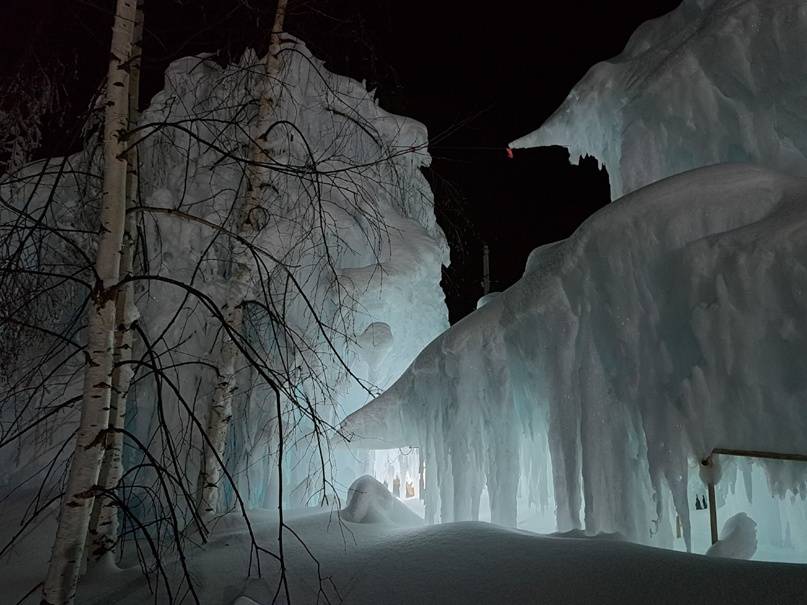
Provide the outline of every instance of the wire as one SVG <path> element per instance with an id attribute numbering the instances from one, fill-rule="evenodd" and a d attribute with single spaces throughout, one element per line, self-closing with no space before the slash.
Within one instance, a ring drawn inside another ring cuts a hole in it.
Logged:
<path id="1" fill-rule="evenodd" d="M 507 147 L 505 146 L 447 146 L 439 145 L 431 146 L 430 144 L 429 149 L 440 150 L 474 150 L 495 151 L 502 152 L 506 151 Z"/>

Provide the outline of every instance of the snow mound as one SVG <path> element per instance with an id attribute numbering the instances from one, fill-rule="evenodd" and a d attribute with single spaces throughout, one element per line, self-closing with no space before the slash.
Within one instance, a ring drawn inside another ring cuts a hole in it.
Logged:
<path id="1" fill-rule="evenodd" d="M 426 521 L 478 520 L 479 500 L 486 484 L 493 523 L 515 526 L 519 499 L 556 510 L 558 531 L 584 527 L 589 533 L 618 532 L 630 540 L 671 547 L 678 515 L 684 540 L 690 545 L 689 489 L 704 489 L 695 469 L 716 448 L 807 453 L 807 354 L 807 181 L 747 165 L 718 165 L 671 177 L 610 204 L 587 220 L 569 239 L 530 255 L 529 269 L 517 283 L 433 340 L 389 390 L 344 421 L 343 429 L 366 442 L 385 443 L 387 447 L 421 446 L 426 470 Z M 761 461 L 773 493 L 804 492 L 807 464 Z M 781 541 L 787 525 L 800 535 L 805 529 L 803 508 L 791 520 L 783 516 L 768 538 Z M 718 483 L 718 501 L 737 476 L 736 467 Z"/>
<path id="2" fill-rule="evenodd" d="M 705 555 L 739 559 L 750 559 L 757 550 L 757 523 L 745 513 L 738 513 L 727 520 L 723 527 L 719 540 L 709 548 Z"/>
<path id="3" fill-rule="evenodd" d="M 339 515 L 342 520 L 355 523 L 383 523 L 399 525 L 415 525 L 422 524 L 423 520 L 392 495 L 386 487 L 370 475 L 365 475 L 355 480 L 348 490 L 348 501 L 346 506 L 340 511 Z"/>
<path id="4" fill-rule="evenodd" d="M 478 309 L 484 306 L 497 297 L 501 292 L 491 292 L 479 298 L 477 302 L 476 308 Z"/>
<path id="5" fill-rule="evenodd" d="M 562 105 L 538 130 L 511 143 L 513 148 L 559 145 L 568 147 L 573 158 L 587 154 L 597 157 L 608 169 L 614 199 L 676 173 L 720 162 L 753 162 L 793 175 L 807 174 L 807 114 L 804 100 L 807 96 L 807 46 L 807 7 L 801 2 L 790 0 L 685 0 L 673 12 L 639 26 L 621 55 L 595 65 L 573 89 Z"/>

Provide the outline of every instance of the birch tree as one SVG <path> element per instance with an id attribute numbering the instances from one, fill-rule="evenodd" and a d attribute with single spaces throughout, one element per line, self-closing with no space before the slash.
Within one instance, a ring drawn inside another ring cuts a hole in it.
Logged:
<path id="1" fill-rule="evenodd" d="M 139 317 L 134 302 L 133 282 L 125 282 L 117 291 L 115 306 L 115 338 L 110 405 L 109 432 L 106 437 L 106 445 L 98 483 L 106 495 L 115 491 L 123 475 L 123 432 L 129 387 L 134 374 L 132 361 L 132 324 Z M 88 561 L 92 563 L 106 557 L 111 558 L 118 538 L 118 508 L 113 498 L 101 495 L 95 498 L 89 527 Z M 127 153 L 126 206 L 127 212 L 120 259 L 120 277 L 124 278 L 132 273 L 135 248 L 136 230 L 135 215 L 131 211 L 137 201 L 138 187 L 138 168 L 137 145 L 131 145 Z M 139 116 L 139 88 L 144 13 L 143 8 L 144 0 L 137 0 L 137 10 L 129 68 L 129 130 L 136 126 Z"/>
<path id="2" fill-rule="evenodd" d="M 49 605 L 73 604 L 82 562 L 91 513 L 101 468 L 110 413 L 115 335 L 116 303 L 126 211 L 127 162 L 124 137 L 129 125 L 129 62 L 136 14 L 136 0 L 117 0 L 106 85 L 106 97 L 103 152 L 104 158 L 103 191 L 100 218 L 101 225 L 95 264 L 95 280 L 88 315 L 86 360 L 80 422 L 65 492 L 62 499 L 59 521 L 47 576 L 43 586 L 42 603 Z"/>
<path id="3" fill-rule="evenodd" d="M 268 52 L 263 63 L 263 74 L 259 80 L 260 102 L 250 154 L 250 164 L 247 168 L 247 191 L 240 217 L 238 233 L 241 240 L 252 241 L 263 227 L 262 218 L 266 213 L 263 207 L 265 192 L 268 188 L 268 170 L 266 166 L 272 155 L 268 140 L 275 100 L 272 94 L 272 84 L 280 75 L 280 35 L 283 31 L 288 0 L 279 0 L 271 33 Z M 207 429 L 207 443 L 204 448 L 197 485 L 199 514 L 203 522 L 209 521 L 216 512 L 224 451 L 232 415 L 232 400 L 236 386 L 235 374 L 240 355 L 230 331 L 223 331 L 219 352 L 218 376 L 208 414 Z M 234 248 L 235 269 L 230 280 L 223 310 L 226 321 L 234 333 L 241 333 L 243 325 L 243 303 L 250 291 L 255 265 L 254 252 L 237 244 L 238 248 Z"/>
<path id="4" fill-rule="evenodd" d="M 189 73 L 176 69 L 165 93 L 137 120 L 138 30 L 143 21 L 130 2 L 119 2 L 107 88 L 74 139 L 83 137 L 84 151 L 8 179 L 21 185 L 0 192 L 0 282 L 24 285 L 24 301 L 0 288 L 9 310 L 0 315 L 0 341 L 17 340 L 29 354 L 11 369 L 0 367 L 0 408 L 10 420 L 0 417 L 0 450 L 20 445 L 20 459 L 30 454 L 40 483 L 13 539 L 0 547 L 0 557 L 12 552 L 63 497 L 61 518 L 43 603 L 71 603 L 83 563 L 110 562 L 135 553 L 156 600 L 170 602 L 187 591 L 196 602 L 199 580 L 187 563 L 199 544 L 188 528 L 193 524 L 206 538 L 208 523 L 224 501 L 242 514 L 252 539 L 248 575 L 280 571 L 280 584 L 287 590 L 283 537 L 297 539 L 282 519 L 284 505 L 309 502 L 318 489 L 326 504 L 336 490 L 330 448 L 340 384 L 349 377 L 362 385 L 349 366 L 346 343 L 353 340 L 354 290 L 340 287 L 337 256 L 346 245 L 329 213 L 336 203 L 362 216 L 360 229 L 374 255 L 382 247 L 387 227 L 375 196 L 397 186 L 396 157 L 413 151 L 391 146 L 356 106 L 365 96 L 331 86 L 330 75 L 289 36 L 282 38 L 287 1 L 281 1 L 271 30 L 268 54 L 257 60 L 252 52 L 214 77 L 194 78 L 208 68 L 201 56 L 187 59 Z M 294 115 L 299 66 L 311 66 L 310 82 L 323 83 L 322 109 L 332 122 L 320 133 L 305 114 Z M 248 508 L 256 505 L 265 477 L 249 476 L 257 461 L 272 467 L 274 486 L 259 496 L 264 506 L 275 501 L 280 514 L 276 542 L 251 529 Z M 30 259 L 5 248 L 25 238 L 43 240 Z M 251 403 L 233 406 L 236 379 L 250 390 Z M 31 206 L 45 218 L 31 215 L 21 193 L 41 189 Z M 80 405 L 81 423 L 72 466 L 74 415 Z M 354 135 L 367 142 L 378 158 L 351 147 Z M 123 52 L 119 33 L 133 22 L 131 45 Z M 124 428 L 124 417 L 138 399 L 137 417 Z M 173 236 L 193 222 L 192 240 Z M 275 240 L 276 232 L 285 236 L 294 220 L 294 238 Z M 104 193 L 99 235 L 97 200 Z M 138 153 L 143 170 L 143 182 L 137 180 Z M 270 209 L 274 215 L 271 235 L 266 227 Z M 124 438 L 128 453 L 125 468 L 121 457 Z M 22 315 L 25 306 L 45 317 Z M 12 357 L 17 347 L 2 350 L 3 358 Z M 194 466 L 202 440 L 200 470 Z M 331 284 L 327 291 L 309 279 Z M 372 169 L 389 162 L 390 170 Z"/>

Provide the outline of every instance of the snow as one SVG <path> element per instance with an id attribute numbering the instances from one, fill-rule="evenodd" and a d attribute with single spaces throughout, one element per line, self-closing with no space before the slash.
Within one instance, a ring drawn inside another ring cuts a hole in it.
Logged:
<path id="1" fill-rule="evenodd" d="M 348 490 L 346 507 L 340 511 L 339 515 L 342 520 L 355 523 L 391 523 L 405 525 L 413 525 L 422 524 L 423 520 L 418 517 L 376 479 L 369 475 L 365 475 L 356 479 Z"/>
<path id="2" fill-rule="evenodd" d="M 575 86 L 563 104 L 539 129 L 509 144 L 514 148 L 559 145 L 569 148 L 572 158 L 593 154 L 608 168 L 613 200 L 658 180 L 690 169 L 722 162 L 752 162 L 792 175 L 807 175 L 807 115 L 805 111 L 807 50 L 802 42 L 807 36 L 807 6 L 797 0 L 685 0 L 673 12 L 639 26 L 620 55 L 596 65 Z"/>
<path id="3" fill-rule="evenodd" d="M 700 461 L 699 474 L 702 482 L 707 485 L 711 484 L 715 485 L 719 483 L 722 475 L 722 470 L 719 458 L 715 456 L 711 458 Z"/>
<path id="4" fill-rule="evenodd" d="M 739 559 L 750 559 L 755 553 L 757 546 L 757 523 L 745 513 L 738 513 L 727 520 L 720 534 L 719 540 L 706 551 L 707 556 L 725 557 Z"/>
<path id="5" fill-rule="evenodd" d="M 476 308 L 478 309 L 484 306 L 501 293 L 498 292 L 491 292 L 486 294 L 480 298 L 477 302 Z"/>
<path id="6" fill-rule="evenodd" d="M 692 538 L 692 523 L 708 536 L 708 514 L 691 512 L 692 495 L 707 493 L 696 469 L 715 447 L 792 453 L 807 453 L 807 418 L 802 408 L 807 389 L 807 362 L 803 353 L 807 338 L 807 181 L 750 165 L 730 164 L 699 169 L 663 180 L 616 201 L 592 216 L 568 239 L 532 252 L 522 279 L 431 342 L 391 388 L 342 424 L 358 443 L 377 447 L 420 446 L 425 460 L 427 522 L 479 519 L 479 501 L 486 487 L 493 522 L 513 526 L 535 508 L 553 507 L 558 531 L 585 528 L 588 533 L 616 532 L 633 541 L 674 548 L 701 548 L 703 537 Z M 742 473 L 749 500 L 758 473 L 766 473 L 769 483 L 752 497 L 766 520 L 761 540 L 771 550 L 789 541 L 803 554 L 807 543 L 806 464 L 797 462 L 740 460 L 718 455 L 723 477 L 717 483 L 720 518 L 733 506 L 735 480 Z M 674 531 L 677 514 L 683 526 L 680 540 Z"/>
<path id="7" fill-rule="evenodd" d="M 570 238 L 534 249 L 518 284 L 479 299 L 477 311 L 449 329 L 439 279 L 449 254 L 421 168 L 429 163 L 423 125 L 383 111 L 361 84 L 328 72 L 297 39 L 285 40 L 283 86 L 278 86 L 277 117 L 299 128 L 272 132 L 279 162 L 318 166 L 316 188 L 279 169 L 271 186 L 281 192 L 267 213 L 257 245 L 275 259 L 283 258 L 301 291 L 290 297 L 279 291 L 284 280 L 269 279 L 293 329 L 278 339 L 269 320 L 255 322 L 253 339 L 268 367 L 292 368 L 287 377 L 336 424 L 351 438 L 333 453 L 335 486 L 355 477 L 343 508 L 286 511 L 284 529 L 272 507 L 278 495 L 270 390 L 251 372 L 242 372 L 227 457 L 250 512 L 249 525 L 235 513 L 218 518 L 208 545 L 186 543 L 187 562 L 202 604 L 263 605 L 272 601 L 278 585 L 277 563 L 254 548 L 253 540 L 275 553 L 282 532 L 292 601 L 353 603 L 456 602 L 636 603 L 654 600 L 750 603 L 807 601 L 805 567 L 737 560 L 769 555 L 807 561 L 807 464 L 708 457 L 715 447 L 807 453 L 807 358 L 807 180 L 803 114 L 806 11 L 800 3 L 782 1 L 686 0 L 676 11 L 637 30 L 621 57 L 594 67 L 547 124 L 512 147 L 557 144 L 601 158 L 610 169 L 614 194 L 631 193 L 590 218 Z M 228 227 L 243 175 L 231 159 L 247 146 L 238 112 L 255 98 L 249 75 L 257 59 L 248 54 L 238 66 L 221 67 L 204 55 L 176 61 L 166 73 L 166 86 L 142 116 L 141 193 L 151 211 L 141 222 L 153 275 L 192 283 L 202 295 L 221 304 L 236 246 L 224 242 L 217 227 Z M 164 281 L 139 290 L 140 327 L 175 370 L 170 389 L 140 379 L 131 396 L 138 406 L 126 426 L 183 475 L 194 478 L 199 436 L 188 438 L 184 396 L 206 402 L 216 377 L 204 364 L 186 372 L 179 369 L 216 351 L 217 322 L 201 304 Z M 21 539 L 0 564 L 0 584 L 15 600 L 42 581 L 54 530 L 56 507 L 35 496 L 45 511 L 30 524 L 28 480 L 44 470 L 58 476 L 66 457 L 57 451 L 76 421 L 64 412 L 15 450 L 2 451 L 2 545 L 19 530 Z M 86 203 L 94 186 L 81 176 L 96 161 L 89 149 L 65 161 L 77 174 L 57 187 L 40 162 L 0 185 L 4 198 L 25 199 L 36 180 L 45 184 L 28 199 L 28 212 L 43 211 L 52 189 L 54 203 L 44 215 L 49 226 L 93 226 Z M 99 568 L 80 585 L 79 602 L 125 605 L 153 601 L 132 540 L 123 543 L 121 569 Z M 290 440 L 284 468 L 284 505 L 309 505 L 325 483 L 307 445 Z M 709 482 L 717 485 L 717 515 L 726 520 L 718 543 L 706 550 L 708 512 L 690 507 Z M 84 293 L 73 283 L 56 289 L 61 304 L 44 310 L 44 325 L 64 325 Z M 48 406 L 77 392 L 70 362 L 36 404 Z M 168 540 L 160 545 L 171 587 L 182 587 L 182 562 Z M 387 482 L 416 483 L 416 497 L 399 499 L 367 471 Z M 57 241 L 47 262 L 55 265 L 76 252 Z M 36 343 L 20 349 L 19 368 L 37 357 Z M 549 515 L 555 535 L 543 536 L 514 528 L 545 528 Z M 752 160 L 767 167 L 736 163 L 688 169 L 736 159 Z M 131 470 L 144 460 L 133 449 L 125 462 Z M 149 483 L 144 470 L 132 478 L 132 486 Z M 669 548 L 706 551 L 709 558 L 674 551 Z M 132 510 L 147 517 L 149 505 L 133 503 Z M 2 411 L 25 411 L 25 404 L 19 400 Z M 166 434 L 182 435 L 175 453 Z M 312 307 L 332 330 L 323 334 Z M 364 407 L 368 394 L 391 387 Z M 78 248 L 94 249 L 87 236 Z"/>
<path id="8" fill-rule="evenodd" d="M 338 524 L 328 511 L 291 517 L 290 525 L 317 557 L 325 594 L 335 603 L 337 590 L 344 602 L 356 605 L 386 603 L 533 603 L 642 603 L 662 595 L 665 602 L 744 603 L 799 602 L 807 596 L 807 584 L 802 567 L 701 557 L 608 540 L 547 537 L 481 523 L 470 522 L 415 528 L 403 528 L 382 524 Z M 248 547 L 243 529 L 235 519 L 230 527 L 221 531 L 209 550 L 196 552 L 190 557 L 191 567 L 207 580 L 200 595 L 202 604 L 220 605 L 242 597 L 266 605 L 270 604 L 275 590 L 275 576 L 268 562 L 263 581 L 243 579 Z M 317 567 L 299 544 L 290 543 L 291 601 L 297 603 L 317 603 Z M 91 605 L 110 602 L 132 605 L 150 601 L 143 584 L 117 582 L 127 590 L 107 586 L 86 588 L 81 602 Z M 257 515 L 256 528 L 260 538 L 269 537 L 277 527 L 270 514 Z"/>
<path id="9" fill-rule="evenodd" d="M 285 35 L 283 82 L 274 82 L 276 119 L 293 128 L 274 128 L 272 138 L 276 162 L 312 168 L 301 177 L 292 170 L 272 170 L 274 195 L 256 240 L 273 312 L 284 313 L 289 330 L 281 332 L 270 316 L 250 307 L 248 336 L 253 355 L 270 375 L 282 377 L 333 426 L 395 380 L 422 347 L 449 325 L 441 285 L 441 267 L 449 262 L 447 241 L 435 220 L 432 193 L 420 169 L 429 164 L 426 127 L 414 120 L 385 112 L 361 83 L 329 72 L 300 41 Z M 148 448 L 147 456 L 127 437 L 124 456 L 127 510 L 141 521 L 163 553 L 172 551 L 173 535 L 163 520 L 175 514 L 180 530 L 192 521 L 186 495 L 194 493 L 205 417 L 215 383 L 220 321 L 205 303 L 222 304 L 240 246 L 225 234 L 237 230 L 237 202 L 243 198 L 243 164 L 233 160 L 248 155 L 247 128 L 258 105 L 253 80 L 258 58 L 248 53 L 238 65 L 220 66 L 204 55 L 172 62 L 165 75 L 165 87 L 144 110 L 139 126 L 140 202 L 150 208 L 138 218 L 150 282 L 135 282 L 141 333 L 154 347 L 147 355 L 139 333 L 134 358 L 144 361 L 132 390 L 126 429 Z M 272 391 L 254 370 L 241 365 L 225 457 L 246 508 L 276 507 L 281 486 L 286 506 L 298 507 L 344 496 L 349 483 L 373 464 L 375 457 L 365 452 L 335 450 L 323 467 L 312 456 L 310 424 L 289 410 L 283 466 L 283 486 L 278 485 L 275 405 Z M 6 522 L 3 538 L 44 528 L 3 553 L 0 569 L 6 587 L 15 578 L 14 602 L 43 579 L 55 529 L 49 498 L 58 497 L 79 412 L 75 406 L 65 408 L 0 450 L 0 512 Z M 45 229 L 36 232 L 23 256 L 38 270 L 73 273 L 91 283 L 82 255 L 93 256 L 97 219 L 99 157 L 89 132 L 85 150 L 73 156 L 34 163 L 0 182 L 2 225 L 20 224 L 16 212 L 22 209 L 47 226 L 70 230 L 64 239 Z M 4 362 L 0 367 L 3 439 L 81 391 L 82 361 L 74 347 L 40 337 L 22 339 L 4 327 L 0 332 Z M 23 310 L 23 319 L 82 342 L 82 306 L 87 292 L 79 282 L 57 279 L 51 295 Z M 3 307 L 16 309 L 25 296 L 4 288 L 0 297 Z M 219 510 L 237 508 L 232 488 L 225 484 Z M 151 464 L 162 465 L 174 478 L 161 488 Z M 13 249 L 25 236 L 3 232 L 0 240 Z M 127 553 L 133 536 L 142 536 L 125 517 Z M 31 396 L 19 384 L 45 385 Z M 403 519 L 408 513 L 395 504 L 388 513 Z M 193 286 L 193 295 L 174 285 L 174 281 Z M 164 370 L 158 381 L 150 370 L 156 366 Z M 138 573 L 121 572 L 134 582 Z M 58 180 L 62 163 L 68 175 Z"/>
<path id="10" fill-rule="evenodd" d="M 295 167 L 310 165 L 317 170 L 301 177 L 289 170 L 272 170 L 272 188 L 279 192 L 268 207 L 265 224 L 254 244 L 273 259 L 282 259 L 289 272 L 262 256 L 261 264 L 275 309 L 282 308 L 290 329 L 281 335 L 268 315 L 253 305 L 249 321 L 254 355 L 272 371 L 287 375 L 329 423 L 336 423 L 398 377 L 422 347 L 449 325 L 441 285 L 441 267 L 449 262 L 447 242 L 435 220 L 432 193 L 420 169 L 429 164 L 426 127 L 414 120 L 385 112 L 361 83 L 332 73 L 296 38 L 283 36 L 283 82 L 275 82 L 275 117 L 282 126 L 271 130 L 276 161 Z M 201 295 L 191 295 L 167 281 L 136 282 L 141 329 L 155 347 L 152 362 L 174 366 L 170 385 L 153 380 L 144 366 L 130 396 L 135 405 L 125 427 L 150 447 L 155 458 L 180 467 L 187 477 L 196 477 L 201 436 L 190 422 L 188 409 L 195 408 L 201 427 L 214 384 L 219 322 L 206 307 L 203 298 L 222 305 L 238 247 L 223 233 L 237 230 L 237 205 L 243 194 L 243 166 L 231 158 L 247 156 L 247 126 L 257 107 L 253 77 L 259 59 L 249 52 L 238 65 L 220 66 L 204 55 L 175 60 L 165 73 L 165 87 L 144 110 L 138 129 L 141 203 L 156 210 L 142 212 L 140 227 L 148 249 L 148 274 L 192 285 Z M 237 373 L 238 386 L 227 452 L 230 469 L 248 506 L 270 506 L 276 499 L 274 427 L 275 409 L 271 390 L 252 370 Z M 52 191 L 55 200 L 45 214 L 50 225 L 94 228 L 94 209 L 95 181 L 84 174 L 99 170 L 91 143 L 86 150 L 65 160 L 70 176 L 55 185 L 60 159 L 34 164 L 0 185 L 3 198 L 24 204 L 33 216 L 45 209 Z M 71 433 L 78 415 L 67 411 L 40 426 L 17 450 L 10 446 L 0 451 L 1 483 L 11 486 L 41 470 Z M 310 442 L 290 436 L 285 458 L 284 489 L 288 504 L 303 505 L 321 483 L 308 460 Z M 70 281 L 56 290 L 56 312 L 41 304 L 42 325 L 55 329 L 71 322 L 86 293 Z M 371 462 L 364 453 L 336 452 L 330 479 L 341 493 Z M 78 358 L 55 377 L 65 384 L 47 391 L 35 410 L 62 401 L 79 390 Z M 42 262 L 63 272 L 64 263 L 82 263 L 75 250 L 53 236 L 44 248 L 55 252 Z M 24 395 L 2 412 L 22 425 L 36 414 Z M 36 367 L 42 350 L 33 345 L 20 356 L 20 372 Z M 127 469 L 148 461 L 134 448 L 127 448 Z M 77 248 L 92 254 L 93 244 L 79 233 Z M 67 359 L 72 349 L 53 360 L 43 372 Z M 292 418 L 303 436 L 310 427 Z M 226 493 L 222 506 L 233 505 L 232 493 Z M 147 482 L 145 469 L 135 481 Z M 135 359 L 144 353 L 141 341 Z"/>
<path id="11" fill-rule="evenodd" d="M 386 603 L 535 603 L 643 603 L 652 600 L 680 603 L 726 603 L 757 605 L 761 603 L 798 603 L 807 599 L 807 580 L 803 566 L 755 562 L 686 554 L 618 541 L 609 536 L 583 537 L 579 532 L 549 537 L 473 521 L 411 528 L 388 522 L 370 523 L 341 522 L 335 511 L 311 509 L 287 512 L 287 521 L 292 530 L 285 533 L 291 602 L 305 604 L 326 601 L 317 593 L 321 576 L 324 593 L 332 603 L 340 600 L 355 605 Z M 208 547 L 189 546 L 186 553 L 201 605 L 270 605 L 277 586 L 277 566 L 268 556 L 262 559 L 262 578 L 258 578 L 254 565 L 249 575 L 250 535 L 239 515 L 230 515 L 219 522 Z M 127 548 L 124 569 L 102 578 L 91 578 L 80 586 L 77 602 L 86 605 L 138 605 L 155 601 L 139 571 L 133 549 Z M 16 567 L 0 566 L 0 581 L 6 594 L 23 594 L 41 580 L 40 570 L 48 558 L 46 549 L 34 550 Z M 272 512 L 258 509 L 250 517 L 257 541 L 264 546 L 274 544 L 278 517 Z M 176 587 L 181 569 L 175 560 L 165 559 L 166 570 Z M 158 602 L 167 602 L 162 585 Z M 39 602 L 35 594 L 22 605 Z M 49 540 L 49 528 L 45 528 L 43 544 Z M 188 595 L 183 602 L 194 602 Z"/>

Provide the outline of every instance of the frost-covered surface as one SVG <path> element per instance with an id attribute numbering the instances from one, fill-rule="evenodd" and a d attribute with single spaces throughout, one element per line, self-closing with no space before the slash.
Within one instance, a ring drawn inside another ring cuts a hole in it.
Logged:
<path id="1" fill-rule="evenodd" d="M 683 539 L 690 545 L 690 514 L 709 514 L 691 512 L 695 494 L 706 494 L 695 467 L 716 447 L 807 453 L 807 354 L 807 181 L 742 164 L 704 168 L 666 179 L 616 201 L 592 216 L 568 239 L 532 252 L 522 279 L 433 341 L 389 390 L 344 422 L 356 443 L 422 446 L 426 469 L 426 517 L 428 521 L 477 519 L 481 489 L 487 487 L 492 521 L 512 526 L 522 514 L 517 505 L 554 504 L 560 531 L 583 527 L 590 532 L 617 532 L 632 540 L 666 546 L 673 545 L 676 512 L 681 518 Z M 802 545 L 807 541 L 807 504 L 798 496 L 794 504 L 765 500 L 773 495 L 804 494 L 807 464 L 794 462 L 765 461 L 769 482 L 761 491 L 750 464 L 724 459 L 717 500 L 722 507 L 741 473 L 748 495 L 768 504 L 764 541 Z"/>
<path id="2" fill-rule="evenodd" d="M 266 309 L 248 308 L 249 340 L 261 362 L 291 383 L 282 387 L 304 393 L 327 421 L 334 423 L 369 399 L 366 388 L 384 388 L 398 376 L 422 347 L 449 325 L 440 285 L 441 265 L 448 263 L 448 247 L 434 216 L 432 194 L 419 168 L 428 165 L 427 132 L 421 123 L 383 111 L 361 83 L 328 72 L 303 44 L 288 36 L 282 48 L 283 81 L 274 83 L 276 125 L 268 135 L 273 161 L 261 231 L 253 243 L 262 252 L 261 264 L 275 316 L 284 315 L 289 328 L 281 335 Z M 202 56 L 174 61 L 165 74 L 165 89 L 153 98 L 130 141 L 137 141 L 140 160 L 140 203 L 152 209 L 137 213 L 146 254 L 138 259 L 150 280 L 136 282 L 140 329 L 154 348 L 148 355 L 139 336 L 135 357 L 145 359 L 130 398 L 127 428 L 149 446 L 151 454 L 193 481 L 197 471 L 201 433 L 215 380 L 220 323 L 204 302 L 223 304 L 236 244 L 226 233 L 238 231 L 238 209 L 245 192 L 244 161 L 249 155 L 249 128 L 257 106 L 254 77 L 263 68 L 254 55 L 246 55 L 240 65 L 222 67 Z M 253 372 L 239 371 L 234 418 L 226 455 L 230 469 L 248 506 L 273 505 L 277 495 L 273 393 Z M 97 203 L 97 159 L 89 149 L 65 160 L 67 173 L 54 188 L 62 160 L 40 161 L 0 185 L 4 199 L 60 228 L 93 226 Z M 64 458 L 70 447 L 62 448 L 78 416 L 67 409 L 36 428 L 17 446 L 0 449 L 1 484 L 13 488 L 33 474 L 46 472 L 50 454 Z M 82 358 L 75 356 L 29 404 L 23 391 L 3 406 L 4 436 L 14 432 L 13 416 L 19 427 L 79 390 Z M 291 438 L 286 453 L 285 493 L 287 502 L 302 503 L 319 484 L 318 468 L 306 443 Z M 87 291 L 67 281 L 35 320 L 51 330 L 76 322 L 71 336 L 81 343 L 82 301 Z M 71 348 L 42 367 L 29 367 L 40 351 L 4 331 L 2 341 L 19 344 L 18 371 L 32 371 L 34 383 L 75 351 Z M 64 270 L 61 262 L 82 263 L 75 249 L 54 236 L 37 262 Z M 353 479 L 364 462 L 344 453 L 332 473 Z M 71 233 L 83 254 L 93 255 L 92 236 Z M 126 468 L 148 461 L 134 446 L 126 450 Z M 148 371 L 156 365 L 169 368 L 161 384 Z M 140 470 L 126 480 L 146 483 L 149 470 Z M 166 280 L 182 282 L 202 294 L 192 294 Z M 191 423 L 189 410 L 194 409 L 200 425 Z M 363 384 L 348 376 L 343 361 Z M 53 191 L 53 203 L 43 212 Z M 255 300 L 267 300 L 256 290 Z"/>
<path id="3" fill-rule="evenodd" d="M 685 0 L 673 12 L 640 25 L 621 54 L 592 67 L 559 108 L 540 129 L 511 143 L 512 148 L 557 145 L 568 147 L 573 158 L 587 154 L 595 156 L 608 167 L 613 199 L 656 181 L 690 169 L 721 162 L 753 162 L 788 174 L 807 175 L 807 46 L 807 6 L 800 0 Z"/>
<path id="4" fill-rule="evenodd" d="M 339 523 L 333 513 L 315 511 L 290 516 L 290 525 L 320 562 L 319 571 L 302 546 L 287 532 L 287 555 L 292 603 L 322 603 L 317 572 L 324 578 L 323 589 L 331 603 L 342 602 L 357 605 L 420 603 L 459 604 L 543 603 L 558 605 L 598 603 L 620 605 L 654 602 L 673 603 L 724 603 L 756 605 L 764 603 L 801 603 L 807 601 L 807 577 L 802 566 L 742 561 L 692 555 L 610 540 L 569 537 L 547 537 L 474 522 L 408 528 L 388 523 L 365 524 Z M 249 560 L 248 533 L 242 521 L 236 517 L 223 520 L 206 549 L 188 549 L 188 564 L 194 576 L 205 583 L 198 594 L 201 605 L 257 604 L 269 605 L 276 590 L 277 566 L 265 558 L 262 578 L 244 574 Z M 128 569 L 81 585 L 77 603 L 84 605 L 138 605 L 155 602 L 136 569 Z M 20 565 L 15 575 L 0 574 L 6 592 L 23 585 L 27 590 L 37 579 L 35 567 Z M 273 514 L 263 511 L 255 514 L 253 528 L 263 542 L 270 540 L 278 528 Z M 168 574 L 179 574 L 179 565 L 167 564 Z M 193 603 L 189 594 L 182 600 L 175 594 L 175 603 Z M 38 602 L 36 596 L 24 604 Z"/>

